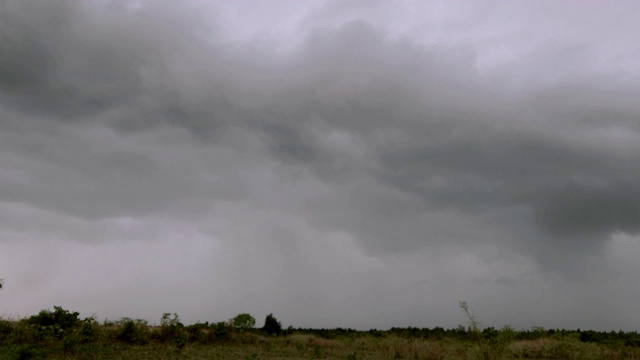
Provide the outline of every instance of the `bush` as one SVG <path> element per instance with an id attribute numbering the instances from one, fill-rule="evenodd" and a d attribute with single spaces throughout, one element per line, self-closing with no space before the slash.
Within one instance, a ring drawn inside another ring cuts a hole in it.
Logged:
<path id="1" fill-rule="evenodd" d="M 71 312 L 58 306 L 54 306 L 54 311 L 46 310 L 41 310 L 38 315 L 34 315 L 28 318 L 28 323 L 38 329 L 43 337 L 47 337 L 51 336 L 61 340 L 64 337 L 68 331 L 75 327 L 78 323 L 79 312 Z"/>
<path id="2" fill-rule="evenodd" d="M 160 340 L 164 342 L 172 342 L 178 349 L 182 349 L 186 344 L 188 337 L 187 331 L 185 330 L 184 326 L 179 320 L 178 314 L 174 313 L 172 318 L 170 313 L 164 313 L 161 319 Z"/>
<path id="3" fill-rule="evenodd" d="M 212 325 L 212 329 L 216 340 L 221 341 L 228 341 L 232 339 L 234 334 L 234 329 L 231 323 L 223 322 L 219 322 Z"/>
<path id="4" fill-rule="evenodd" d="M 148 329 L 147 322 L 143 320 L 134 320 L 127 318 L 121 319 L 121 327 L 119 333 L 118 331 L 117 340 L 129 344 L 144 345 L 148 343 Z"/>
<path id="5" fill-rule="evenodd" d="M 253 329 L 255 326 L 256 321 L 255 320 L 251 315 L 247 313 L 243 313 L 238 315 L 232 319 L 232 323 L 235 328 L 238 329 Z"/>
<path id="6" fill-rule="evenodd" d="M 0 343 L 4 342 L 4 341 L 10 337 L 14 330 L 14 328 L 11 322 L 4 320 L 0 320 Z"/>
<path id="7" fill-rule="evenodd" d="M 80 342 L 83 344 L 92 342 L 96 340 L 99 330 L 99 325 L 94 317 L 85 318 L 82 322 L 82 325 L 79 331 Z"/>
<path id="8" fill-rule="evenodd" d="M 186 326 L 185 328 L 188 334 L 188 341 L 192 342 L 196 342 L 204 344 L 211 342 L 212 338 L 212 334 L 209 329 L 209 322 L 202 323 L 198 322 L 198 323 Z"/>
<path id="9" fill-rule="evenodd" d="M 29 345 L 22 345 L 11 350 L 8 354 L 8 359 L 23 360 L 28 360 L 38 358 L 38 352 L 33 346 Z"/>
<path id="10" fill-rule="evenodd" d="M 73 313 L 58 306 L 54 306 L 54 311 L 52 312 L 46 309 L 40 311 L 39 315 L 34 315 L 29 318 L 29 323 L 33 325 L 45 326 L 49 326 L 58 325 L 62 330 L 66 330 L 70 329 L 75 326 L 78 322 L 79 312 L 73 312 Z"/>
<path id="11" fill-rule="evenodd" d="M 65 337 L 62 341 L 61 346 L 62 344 L 62 351 L 66 353 L 75 352 L 77 351 L 77 348 L 80 343 L 80 341 L 77 337 L 71 336 L 69 337 Z"/>
<path id="12" fill-rule="evenodd" d="M 23 319 L 16 324 L 8 340 L 13 343 L 20 344 L 28 344 L 33 343 L 39 341 L 42 337 L 39 327 L 34 325 L 30 325 L 27 319 Z"/>
<path id="13" fill-rule="evenodd" d="M 265 318 L 265 322 L 263 327 L 263 331 L 270 335 L 279 335 L 282 331 L 282 326 L 280 322 L 271 314 L 270 314 Z"/>
<path id="14" fill-rule="evenodd" d="M 509 347 L 513 342 L 515 338 L 516 333 L 509 325 L 505 325 L 501 330 L 495 332 L 495 336 L 492 337 L 488 342 L 489 347 L 492 358 L 503 358 Z"/>
<path id="15" fill-rule="evenodd" d="M 83 319 L 76 328 L 71 332 L 66 334 L 61 343 L 62 349 L 66 353 L 79 351 L 79 346 L 94 342 L 97 338 L 100 331 L 98 323 L 93 317 Z"/>

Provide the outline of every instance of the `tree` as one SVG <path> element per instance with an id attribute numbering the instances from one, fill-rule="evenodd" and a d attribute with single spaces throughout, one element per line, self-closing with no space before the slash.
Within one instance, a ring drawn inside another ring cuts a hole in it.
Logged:
<path id="1" fill-rule="evenodd" d="M 280 322 L 271 314 L 270 314 L 265 318 L 265 322 L 263 327 L 263 331 L 270 335 L 278 335 L 280 334 L 282 330 L 282 326 Z"/>
<path id="2" fill-rule="evenodd" d="M 4 279 L 0 279 L 0 289 L 2 289 L 3 285 Z"/>
<path id="3" fill-rule="evenodd" d="M 459 301 L 459 306 L 464 312 L 466 316 L 469 321 L 469 326 L 470 332 L 479 337 L 481 333 L 480 328 L 480 323 L 477 319 L 476 317 L 470 309 L 467 302 L 465 301 Z"/>
<path id="4" fill-rule="evenodd" d="M 238 329 L 251 329 L 255 327 L 255 322 L 256 324 L 255 318 L 253 318 L 250 314 L 246 313 L 242 313 L 233 318 L 232 321 L 233 326 Z"/>

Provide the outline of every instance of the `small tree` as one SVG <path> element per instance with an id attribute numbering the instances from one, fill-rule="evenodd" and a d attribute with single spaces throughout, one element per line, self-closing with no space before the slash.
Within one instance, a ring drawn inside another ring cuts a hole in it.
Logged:
<path id="1" fill-rule="evenodd" d="M 459 306 L 464 312 L 469 322 L 469 329 L 472 334 L 478 339 L 482 338 L 480 327 L 480 323 L 476 317 L 470 309 L 466 301 L 459 301 Z"/>
<path id="2" fill-rule="evenodd" d="M 280 322 L 271 314 L 270 314 L 265 318 L 265 322 L 263 327 L 263 331 L 270 335 L 280 335 L 280 334 L 282 330 L 282 326 Z"/>
<path id="3" fill-rule="evenodd" d="M 180 321 L 179 317 L 177 313 L 169 314 L 171 313 L 164 313 L 161 318 L 160 337 L 162 341 L 169 341 L 173 342 L 176 347 L 180 350 L 185 346 L 188 338 L 188 334 L 183 325 Z"/>
<path id="4" fill-rule="evenodd" d="M 256 324 L 255 318 L 253 318 L 250 314 L 246 313 L 242 313 L 233 318 L 232 321 L 233 326 L 238 329 L 251 329 L 255 327 L 255 322 Z"/>

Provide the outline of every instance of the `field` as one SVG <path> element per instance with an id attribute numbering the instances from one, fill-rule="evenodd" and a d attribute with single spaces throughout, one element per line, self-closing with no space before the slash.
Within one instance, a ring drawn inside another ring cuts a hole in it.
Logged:
<path id="1" fill-rule="evenodd" d="M 508 327 L 499 330 L 491 328 L 479 329 L 472 326 L 444 329 L 393 328 L 389 330 L 356 331 L 349 329 L 281 329 L 280 324 L 273 317 L 275 328 L 264 327 L 260 329 L 233 321 L 183 325 L 176 314 L 164 314 L 160 326 L 153 326 L 142 320 L 124 319 L 114 322 L 99 323 L 93 318 L 79 319 L 77 314 L 55 306 L 54 311 L 44 310 L 38 314 L 21 320 L 0 320 L 0 359 L 240 359 L 244 360 L 277 359 L 483 359 L 640 359 L 640 335 L 636 333 L 532 329 L 525 331 L 516 331 Z"/>

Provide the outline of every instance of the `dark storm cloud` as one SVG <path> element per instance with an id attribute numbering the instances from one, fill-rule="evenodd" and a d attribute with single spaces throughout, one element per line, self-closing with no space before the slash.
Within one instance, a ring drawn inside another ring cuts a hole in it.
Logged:
<path id="1" fill-rule="evenodd" d="M 334 327 L 453 326 L 464 321 L 456 306 L 458 299 L 468 299 L 488 325 L 633 328 L 636 299 L 639 235 L 640 121 L 637 43 L 629 34 L 638 33 L 635 2 L 604 6 L 599 3 L 483 1 L 236 1 L 0 0 L 0 273 L 6 280 L 0 313 L 28 315 L 54 303 L 91 315 L 144 317 L 154 323 L 162 312 L 178 312 L 185 322 L 220 321 L 247 310 L 258 318 L 272 312 L 287 325 Z M 591 314 L 607 314 L 610 308 L 622 309 L 607 322 Z"/>
<path id="2" fill-rule="evenodd" d="M 283 52 L 229 42 L 213 31 L 204 36 L 196 18 L 149 5 L 130 11 L 117 8 L 102 8 L 71 1 L 58 2 L 4 1 L 0 13 L 0 101 L 13 115 L 80 126 L 95 124 L 111 126 L 124 136 L 135 136 L 167 127 L 187 129 L 198 141 L 214 149 L 231 149 L 243 153 L 256 141 L 267 150 L 255 157 L 291 168 L 306 170 L 336 192 L 301 205 L 311 225 L 353 233 L 364 247 L 377 254 L 408 251 L 439 241 L 491 241 L 488 227 L 497 224 L 511 231 L 532 231 L 502 216 L 517 207 L 534 230 L 523 238 L 550 241 L 581 237 L 600 243 L 616 232 L 637 234 L 640 213 L 633 184 L 640 180 L 636 156 L 640 152 L 631 140 L 618 142 L 617 131 L 637 139 L 639 108 L 634 104 L 640 92 L 625 76 L 594 75 L 589 66 L 575 67 L 571 77 L 555 77 L 553 66 L 541 61 L 528 62 L 522 69 L 495 70 L 485 77 L 478 68 L 478 51 L 471 45 L 426 45 L 390 34 L 386 28 L 362 20 L 307 29 L 299 47 Z M 38 191 L 25 187 L 3 187 L 0 197 L 30 202 L 80 215 L 92 207 L 96 217 L 119 213 L 148 214 L 176 202 L 181 196 L 196 197 L 200 192 L 213 202 L 228 186 L 210 180 L 194 181 L 192 189 L 173 192 L 178 176 L 163 184 L 159 162 L 142 147 L 120 152 L 97 154 L 86 152 L 92 144 L 79 142 L 52 153 L 46 143 L 19 151 L 73 171 L 87 182 L 65 188 L 70 177 L 56 170 L 55 184 Z M 590 59 L 589 46 L 562 44 L 544 48 L 539 59 L 563 58 L 563 70 Z M 508 78 L 524 79 L 529 71 L 546 80 L 510 95 Z M 225 184 L 234 180 L 232 171 L 221 172 Z M 102 182 L 102 192 L 93 192 L 92 181 Z M 244 132 L 250 138 L 230 138 Z"/>
<path id="3" fill-rule="evenodd" d="M 194 20 L 178 8 L 172 15 L 159 3 L 146 6 L 143 13 L 128 13 L 123 6 L 101 6 L 97 4 L 67 0 L 59 2 L 23 1 L 4 1 L 0 13 L 3 39 L 0 51 L 0 101 L 8 108 L 62 122 L 89 122 L 97 115 L 116 113 L 104 120 L 124 131 L 141 130 L 177 122 L 204 137 L 218 131 L 233 109 L 225 94 L 216 89 L 227 85 L 215 78 L 215 69 L 220 63 L 215 52 L 198 45 L 197 31 L 203 29 L 195 23 L 187 28 L 184 23 Z M 221 75 L 225 70 L 217 69 Z"/>
<path id="4" fill-rule="evenodd" d="M 637 234 L 640 230 L 640 192 L 637 188 L 637 182 L 625 183 L 613 180 L 609 180 L 603 184 L 584 184 L 568 181 L 564 189 L 559 189 L 549 195 L 552 195 L 536 208 L 536 220 L 541 227 L 553 235 L 589 238 L 594 236 L 602 238 L 614 233 L 621 232 L 629 234 Z"/>
<path id="5" fill-rule="evenodd" d="M 638 154 L 638 147 L 627 139 L 621 142 L 615 132 L 622 132 L 637 139 L 637 119 L 640 111 L 633 101 L 639 92 L 632 82 L 595 75 L 588 71 L 575 71 L 574 78 L 558 80 L 551 86 L 521 91 L 519 95 L 488 95 L 482 93 L 492 85 L 480 80 L 473 64 L 473 52 L 457 48 L 430 48 L 388 37 L 383 30 L 363 23 L 350 23 L 341 28 L 310 36 L 305 49 L 313 60 L 303 62 L 323 78 L 314 81 L 314 92 L 310 94 L 302 83 L 295 99 L 309 106 L 308 113 L 317 115 L 323 123 L 361 139 L 366 145 L 368 158 L 353 165 L 380 185 L 396 189 L 422 201 L 410 216 L 402 217 L 363 215 L 365 219 L 377 219 L 371 224 L 358 223 L 351 228 L 361 234 L 365 247 L 389 242 L 396 251 L 407 245 L 409 249 L 425 241 L 430 230 L 428 210 L 438 208 L 459 210 L 472 215 L 500 216 L 511 208 L 529 209 L 529 219 L 540 232 L 529 237 L 552 242 L 571 239 L 579 241 L 604 241 L 614 232 L 638 233 L 639 211 L 632 205 L 637 197 L 628 184 L 638 180 L 639 170 L 633 154 Z M 361 214 L 368 214 L 373 207 L 383 213 L 397 213 L 392 201 L 379 201 L 363 207 L 355 199 L 350 203 Z M 317 169 L 322 168 L 309 157 L 308 166 Z M 575 56 L 576 60 L 590 55 L 585 51 Z M 415 226 L 407 224 L 412 215 L 416 217 Z M 399 195 L 394 195 L 394 201 L 405 202 Z"/>
<path id="6" fill-rule="evenodd" d="M 138 45 L 127 36 L 126 29 L 122 29 L 118 23 L 109 23 L 94 12 L 77 2 L 64 0 L 59 2 L 19 1 L 6 1 L 0 4 L 0 22 L 2 29 L 2 39 L 0 47 L 0 94 L 2 103 L 8 106 L 60 119 L 74 119 L 116 106 L 139 92 L 140 78 L 136 71 L 141 65 L 141 58 L 135 49 Z"/>

